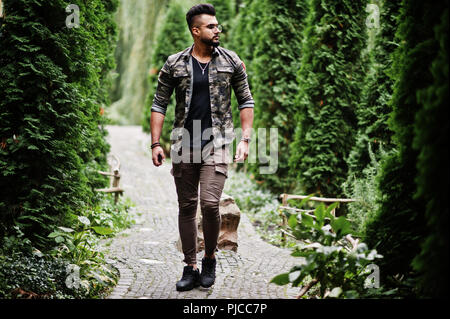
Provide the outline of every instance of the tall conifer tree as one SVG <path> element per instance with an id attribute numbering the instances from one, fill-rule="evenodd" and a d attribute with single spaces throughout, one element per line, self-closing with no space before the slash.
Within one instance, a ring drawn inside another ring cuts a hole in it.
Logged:
<path id="1" fill-rule="evenodd" d="M 236 21 L 230 31 L 230 35 L 231 39 L 229 40 L 230 48 L 231 49 L 236 52 L 245 65 L 248 78 L 249 86 L 252 92 L 254 92 L 253 87 L 254 74 L 253 70 L 252 63 L 256 42 L 255 32 L 260 23 L 263 13 L 261 4 L 263 0 L 242 0 L 240 6 L 239 14 L 235 17 Z M 240 127 L 240 115 L 236 99 L 233 91 L 232 96 L 232 106 L 233 122 L 235 127 Z M 255 105 L 255 109 L 259 106 Z"/>
<path id="2" fill-rule="evenodd" d="M 144 131 L 149 132 L 150 128 L 151 107 L 156 90 L 158 81 L 158 75 L 160 70 L 169 56 L 183 50 L 191 44 L 191 36 L 187 25 L 185 16 L 186 12 L 185 8 L 177 1 L 172 1 L 169 6 L 166 17 L 156 40 L 156 45 L 153 53 L 149 79 L 149 92 L 147 98 L 143 123 L 142 124 Z M 170 134 L 173 128 L 173 122 L 175 118 L 175 99 L 173 95 L 167 109 L 163 127 L 161 134 L 160 142 L 164 149 L 166 156 L 170 156 L 170 144 L 171 146 Z"/>
<path id="3" fill-rule="evenodd" d="M 303 43 L 301 65 L 298 75 L 299 92 L 296 102 L 298 107 L 295 119 L 297 127 L 293 143 L 291 143 L 290 167 L 294 177 L 298 178 L 300 191 L 308 194 L 313 193 L 328 197 L 339 197 L 343 194 L 341 186 L 347 177 L 347 168 L 346 159 L 354 142 L 354 134 L 356 126 L 355 110 L 358 104 L 363 70 L 360 55 L 365 43 L 366 1 L 341 1 L 331 2 L 319 0 L 310 0 Z"/>
<path id="4" fill-rule="evenodd" d="M 364 240 L 371 246 L 375 247 L 384 257 L 380 262 L 384 282 L 389 284 L 388 278 L 397 274 L 409 275 L 412 270 L 411 262 L 420 252 L 422 243 L 427 234 L 442 229 L 436 224 L 445 221 L 447 214 L 437 211 L 441 208 L 436 199 L 442 200 L 444 189 L 436 189 L 434 183 L 439 184 L 442 167 L 434 167 L 434 157 L 446 156 L 441 146 L 444 140 L 435 141 L 429 136 L 438 137 L 440 133 L 448 131 L 448 126 L 429 127 L 428 123 L 441 123 L 434 116 L 443 116 L 436 110 L 445 110 L 441 103 L 445 102 L 445 96 L 440 89 L 449 87 L 445 79 L 445 73 L 436 70 L 446 65 L 438 54 L 443 34 L 438 34 L 439 42 L 435 37 L 435 25 L 441 25 L 441 16 L 445 9 L 446 2 L 437 4 L 414 0 L 412 1 L 403 1 L 400 16 L 401 23 L 397 33 L 399 47 L 394 54 L 393 74 L 396 78 L 393 94 L 390 104 L 393 110 L 389 119 L 389 126 L 394 132 L 394 141 L 398 152 L 393 153 L 384 160 L 379 181 L 379 188 L 381 193 L 380 208 L 372 219 L 368 221 Z M 426 265 L 430 266 L 430 248 L 427 242 L 423 251 Z M 425 208 L 428 208 L 428 215 L 431 229 L 426 228 Z M 418 258 L 418 269 L 430 273 L 429 269 L 420 264 Z M 429 237 L 430 241 L 441 240 L 441 234 L 436 234 L 437 237 Z M 432 176 L 437 177 L 433 181 L 421 182 Z M 436 247 L 441 253 L 442 245 Z M 416 144 L 413 148 L 413 142 L 416 137 Z M 415 179 L 419 184 L 419 189 L 416 185 Z M 428 154 L 425 150 L 433 152 Z"/>
<path id="5" fill-rule="evenodd" d="M 348 205 L 349 217 L 355 221 L 356 232 L 362 232 L 368 219 L 377 209 L 379 192 L 377 192 L 376 177 L 380 169 L 380 161 L 382 156 L 393 149 L 392 132 L 388 125 L 388 116 L 392 110 L 389 103 L 391 96 L 395 79 L 391 73 L 392 59 L 392 54 L 399 44 L 395 42 L 395 34 L 398 24 L 398 15 L 401 3 L 396 1 L 375 1 L 376 4 L 372 3 L 372 11 L 367 13 L 376 15 L 379 11 L 379 21 L 370 21 L 371 16 L 367 17 L 369 35 L 374 35 L 373 41 L 368 40 L 367 51 L 368 66 L 359 103 L 356 109 L 358 125 L 355 143 L 348 157 L 347 162 L 349 168 L 348 177 L 344 187 L 346 196 L 350 198 L 358 198 L 357 202 Z"/>
<path id="6" fill-rule="evenodd" d="M 414 125 L 415 135 L 412 147 L 419 152 L 417 167 L 418 173 L 416 179 L 417 189 L 416 198 L 426 203 L 425 217 L 427 222 L 427 237 L 421 244 L 421 252 L 413 261 L 413 267 L 420 274 L 419 291 L 428 297 L 439 298 L 448 297 L 449 239 L 449 210 L 447 202 L 449 191 L 449 148 L 448 141 L 449 131 L 448 112 L 449 98 L 449 64 L 448 60 L 449 48 L 448 32 L 449 20 L 449 12 L 448 7 L 443 13 L 440 20 L 434 28 L 435 40 L 439 46 L 439 51 L 431 66 L 431 71 L 433 78 L 433 83 L 428 87 L 418 91 L 418 100 L 423 106 L 416 116 Z"/>
<path id="7" fill-rule="evenodd" d="M 397 29 L 397 20 L 400 7 L 400 2 L 394 1 L 383 1 L 379 7 L 380 12 L 379 23 L 379 31 L 375 39 L 375 43 L 374 47 L 370 49 L 369 58 L 370 64 L 363 89 L 361 93 L 361 102 L 356 109 L 358 121 L 358 134 L 356 138 L 356 142 L 350 154 L 348 162 L 349 168 L 349 174 L 361 177 L 362 172 L 370 162 L 368 147 L 369 143 L 378 161 L 380 157 L 379 150 L 380 144 L 386 152 L 392 148 L 391 138 L 392 132 L 388 127 L 387 120 L 391 110 L 389 103 L 392 93 L 392 89 L 394 81 L 393 77 L 389 75 L 392 63 L 392 52 L 397 48 L 398 44 L 394 42 L 395 33 Z"/>
<path id="8" fill-rule="evenodd" d="M 298 93 L 298 87 L 296 81 L 296 75 L 300 65 L 302 31 L 306 14 L 306 1 L 290 0 L 278 1 L 264 0 L 259 4 L 264 14 L 253 35 L 257 39 L 251 66 L 254 77 L 252 90 L 255 101 L 255 111 L 254 128 L 265 128 L 267 137 L 269 136 L 269 128 L 278 128 L 278 166 L 275 174 L 260 174 L 259 164 L 251 165 L 251 170 L 257 178 L 264 181 L 263 185 L 276 192 L 287 192 L 294 184 L 293 179 L 289 175 L 288 161 L 289 157 L 289 142 L 295 129 L 295 124 L 292 120 L 296 111 L 295 98 Z M 267 142 L 267 153 L 269 153 L 269 146 Z"/>
<path id="9" fill-rule="evenodd" d="M 112 65 L 112 52 L 115 35 L 113 16 L 118 1 L 91 1 L 88 6 L 82 1 L 70 1 L 80 8 L 80 27 L 68 28 L 66 24 L 68 0 L 39 1 L 10 0 L 3 4 L 7 18 L 3 20 L 0 31 L 0 84 L 2 95 L 0 99 L 0 116 L 2 123 L 0 130 L 0 169 L 1 173 L 0 216 L 4 233 L 13 222 L 21 224 L 26 234 L 40 240 L 36 245 L 45 241 L 46 234 L 54 224 L 58 224 L 71 213 L 76 214 L 81 206 L 95 202 L 93 187 L 105 185 L 105 180 L 95 180 L 94 174 L 97 169 L 105 169 L 108 146 L 105 141 L 101 108 L 107 100 L 106 91 L 102 86 L 106 81 L 108 72 Z"/>
<path id="10" fill-rule="evenodd" d="M 212 4 L 216 10 L 216 17 L 218 21 L 223 27 L 223 31 L 220 36 L 220 40 L 221 44 L 220 45 L 227 48 L 229 43 L 230 35 L 230 31 L 235 15 L 235 7 L 234 0 L 210 0 L 208 3 Z"/>

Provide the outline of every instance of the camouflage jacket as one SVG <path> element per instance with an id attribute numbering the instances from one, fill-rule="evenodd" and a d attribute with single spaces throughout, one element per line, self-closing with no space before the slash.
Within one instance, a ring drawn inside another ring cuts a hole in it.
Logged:
<path id="1" fill-rule="evenodd" d="M 212 129 L 215 147 L 231 143 L 235 137 L 233 125 L 231 105 L 231 87 L 234 91 L 238 102 L 239 110 L 249 107 L 254 107 L 254 102 L 249 88 L 245 66 L 236 53 L 232 51 L 219 46 L 213 50 L 212 57 L 209 64 L 209 83 Z M 193 61 L 191 55 L 193 45 L 184 50 L 168 57 L 159 74 L 158 83 L 151 110 L 165 114 L 172 93 L 175 88 L 176 104 L 172 135 L 172 150 L 178 151 L 181 147 L 181 143 L 185 121 L 188 116 L 193 87 Z"/>

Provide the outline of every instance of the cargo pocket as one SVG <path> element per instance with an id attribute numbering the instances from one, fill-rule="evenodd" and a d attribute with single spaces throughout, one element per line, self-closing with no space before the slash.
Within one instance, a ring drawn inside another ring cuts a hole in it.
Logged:
<path id="1" fill-rule="evenodd" d="M 223 174 L 227 179 L 228 175 L 228 164 L 224 163 L 216 163 L 215 166 L 215 172 L 218 173 Z"/>
<path id="2" fill-rule="evenodd" d="M 213 155 L 214 163 L 219 164 L 226 164 L 230 163 L 229 147 L 225 145 L 221 147 L 214 150 Z"/>
<path id="3" fill-rule="evenodd" d="M 171 175 L 175 177 L 181 177 L 182 175 L 182 169 L 180 164 L 172 164 L 172 169 L 170 171 Z"/>

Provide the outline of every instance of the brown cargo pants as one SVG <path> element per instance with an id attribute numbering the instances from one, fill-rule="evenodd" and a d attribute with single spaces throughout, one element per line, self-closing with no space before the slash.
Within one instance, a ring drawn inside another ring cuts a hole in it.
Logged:
<path id="1" fill-rule="evenodd" d="M 200 162 L 194 163 L 193 152 L 189 151 L 189 161 L 185 162 L 173 163 L 171 173 L 174 177 L 178 199 L 179 210 L 178 219 L 180 236 L 184 257 L 183 261 L 187 264 L 196 264 L 197 242 L 197 223 L 196 214 L 197 210 L 199 193 L 200 193 L 200 203 L 202 218 L 202 224 L 205 246 L 205 255 L 210 256 L 216 251 L 220 228 L 221 220 L 219 210 L 219 204 L 221 196 L 228 173 L 228 148 L 220 148 L 216 149 L 206 146 L 203 152 L 211 155 L 202 157 Z M 200 184 L 200 192 L 198 188 Z"/>

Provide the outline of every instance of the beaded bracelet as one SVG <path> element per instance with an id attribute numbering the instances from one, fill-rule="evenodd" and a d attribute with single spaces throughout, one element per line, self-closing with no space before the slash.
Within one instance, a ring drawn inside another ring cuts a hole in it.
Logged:
<path id="1" fill-rule="evenodd" d="M 151 149 L 155 148 L 156 146 L 160 146 L 160 143 L 158 142 L 156 142 L 151 145 Z"/>

